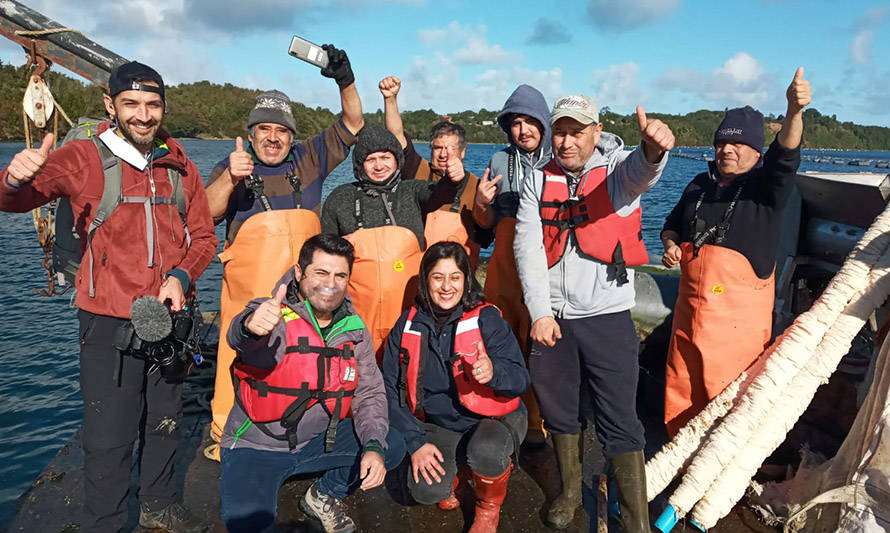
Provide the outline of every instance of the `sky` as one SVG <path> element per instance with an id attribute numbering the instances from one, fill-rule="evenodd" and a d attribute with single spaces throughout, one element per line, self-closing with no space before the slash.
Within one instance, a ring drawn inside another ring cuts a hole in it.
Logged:
<path id="1" fill-rule="evenodd" d="M 66 26 L 78 29 L 90 38 L 122 56 L 155 66 L 169 85 L 204 80 L 263 90 L 277 88 L 305 105 L 340 109 L 336 83 L 320 76 L 318 69 L 286 54 L 293 34 L 319 44 L 330 43 L 347 50 L 366 112 L 383 107 L 377 83 L 388 74 L 402 79 L 401 110 L 432 109 L 442 114 L 474 109 L 499 110 L 514 88 L 526 82 L 542 91 L 550 105 L 564 94 L 583 93 L 593 97 L 600 106 L 628 115 L 638 104 L 651 112 L 677 113 L 751 105 L 768 115 L 785 113 L 785 91 L 799 65 L 813 88 L 813 107 L 840 120 L 890 127 L 890 2 L 815 0 L 739 0 L 734 2 L 687 0 L 474 0 L 60 0 L 30 0 L 23 3 Z M 20 46 L 0 39 L 0 61 L 19 65 L 26 60 Z"/>

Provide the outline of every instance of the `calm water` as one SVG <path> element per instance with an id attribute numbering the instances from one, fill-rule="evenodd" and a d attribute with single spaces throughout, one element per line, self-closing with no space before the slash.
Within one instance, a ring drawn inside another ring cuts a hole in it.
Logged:
<path id="1" fill-rule="evenodd" d="M 48 298 L 37 295 L 33 289 L 46 287 L 45 276 L 41 264 L 42 257 L 30 215 L 0 213 L 0 250 L 3 256 L 0 271 L 0 303 L 6 322 L 0 329 L 0 352 L 4 371 L 0 376 L 0 525 L 8 521 L 15 501 L 69 438 L 81 421 L 82 409 L 78 380 L 77 322 L 67 296 Z M 705 168 L 705 162 L 672 157 L 657 186 L 643 197 L 643 216 L 644 234 L 650 253 L 660 254 L 662 250 L 658 236 L 664 218 L 676 202 L 683 188 L 693 175 Z M 214 165 L 235 147 L 232 141 L 194 141 L 183 142 L 203 176 L 207 176 Z M 215 260 L 198 282 L 201 307 L 206 310 L 217 308 L 222 272 L 221 264 Z M 470 145 L 465 163 L 469 170 L 481 176 L 489 158 L 500 146 Z M 810 155 L 826 155 L 833 158 L 890 160 L 890 152 L 874 152 L 806 151 Z M 837 172 L 869 171 L 883 172 L 887 170 L 820 163 L 803 162 L 801 169 Z M 337 185 L 353 179 L 351 164 L 349 160 L 336 169 L 324 188 L 324 196 Z M 4 167 L 23 144 L 0 143 L 0 167 Z M 701 154 L 706 149 L 683 149 L 685 154 Z M 428 157 L 429 148 L 418 144 L 419 153 Z M 223 241 L 222 226 L 218 226 L 216 235 Z"/>

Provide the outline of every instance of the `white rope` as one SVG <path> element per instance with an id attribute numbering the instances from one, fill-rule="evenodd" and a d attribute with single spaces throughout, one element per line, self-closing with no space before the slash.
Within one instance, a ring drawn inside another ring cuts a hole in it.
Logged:
<path id="1" fill-rule="evenodd" d="M 840 361 L 849 351 L 852 340 L 862 328 L 872 311 L 886 300 L 890 290 L 890 267 L 874 268 L 870 274 L 868 286 L 857 294 L 823 339 L 807 365 L 797 374 L 783 393 L 781 399 L 781 409 L 776 409 L 771 416 L 763 418 L 736 458 L 724 469 L 694 508 L 692 515 L 694 520 L 706 528 L 713 527 L 743 496 L 748 483 L 765 459 L 784 441 L 785 437 L 806 409 L 819 386 L 827 382 L 836 369 Z M 879 260 L 882 265 L 890 265 L 890 250 Z"/>
<path id="2" fill-rule="evenodd" d="M 878 217 L 849 255 L 845 263 L 810 310 L 799 316 L 786 331 L 780 342 L 774 343 L 774 352 L 766 361 L 763 372 L 756 376 L 742 398 L 711 433 L 689 464 L 680 486 L 668 500 L 681 517 L 706 493 L 716 478 L 736 457 L 760 424 L 760 420 L 774 416 L 776 411 L 785 407 L 776 403 L 789 383 L 808 362 L 812 354 L 825 335 L 857 292 L 857 288 L 867 285 L 870 269 L 890 245 L 890 209 L 885 209 Z M 704 435 L 707 428 L 694 428 L 694 433 Z M 696 438 L 686 438 L 688 446 L 694 445 Z"/>

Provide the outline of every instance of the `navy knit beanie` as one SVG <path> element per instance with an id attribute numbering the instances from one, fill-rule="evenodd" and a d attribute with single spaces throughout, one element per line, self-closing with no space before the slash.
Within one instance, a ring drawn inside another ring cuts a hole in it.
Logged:
<path id="1" fill-rule="evenodd" d="M 353 168 L 356 179 L 360 181 L 370 181 L 364 173 L 363 164 L 366 158 L 372 153 L 382 151 L 389 151 L 395 156 L 399 171 L 404 164 L 404 155 L 402 146 L 392 133 L 380 125 L 373 123 L 366 123 L 356 137 L 356 142 L 353 148 Z"/>
<path id="2" fill-rule="evenodd" d="M 760 112 L 749 106 L 731 109 L 727 111 L 723 120 L 714 134 L 714 146 L 721 142 L 738 143 L 745 144 L 761 152 L 765 142 L 764 133 L 764 117 Z"/>

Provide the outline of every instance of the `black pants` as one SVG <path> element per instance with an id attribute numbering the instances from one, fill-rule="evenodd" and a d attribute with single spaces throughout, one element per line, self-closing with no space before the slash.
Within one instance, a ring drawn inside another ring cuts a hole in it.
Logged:
<path id="1" fill-rule="evenodd" d="M 114 532 L 119 530 L 127 519 L 127 504 L 133 444 L 141 436 L 140 501 L 151 510 L 158 510 L 180 499 L 174 481 L 174 456 L 179 435 L 179 425 L 182 415 L 181 384 L 171 384 L 162 379 L 158 371 L 146 376 L 147 366 L 144 361 L 120 353 L 113 345 L 114 332 L 127 321 L 80 310 L 78 316 L 80 323 L 81 357 L 81 390 L 84 407 L 83 446 L 85 457 L 85 503 L 86 519 L 80 532 Z M 115 371 L 119 361 L 121 365 L 119 379 Z"/>
<path id="2" fill-rule="evenodd" d="M 636 414 L 636 395 L 639 368 L 638 357 L 639 342 L 629 311 L 578 319 L 556 319 L 563 337 L 552 347 L 533 342 L 529 357 L 529 371 L 545 423 L 545 428 L 556 434 L 579 434 L 585 423 L 581 410 L 581 391 L 584 384 L 589 388 L 594 409 L 594 420 L 597 437 L 604 449 L 604 454 L 608 459 L 622 452 L 642 450 L 645 444 L 643 427 Z"/>
<path id="3" fill-rule="evenodd" d="M 521 408 L 498 419 L 485 418 L 480 421 L 473 430 L 463 433 L 455 432 L 430 423 L 423 424 L 427 442 L 436 446 L 443 455 L 445 474 L 439 483 L 428 484 L 423 477 L 419 475 L 419 482 L 415 484 L 412 473 L 408 473 L 408 488 L 413 498 L 420 504 L 432 504 L 445 499 L 449 496 L 458 468 L 458 463 L 466 462 L 472 470 L 485 477 L 496 477 L 505 471 L 510 464 L 510 458 L 515 451 L 515 443 L 523 442 L 527 429 L 527 411 Z"/>

